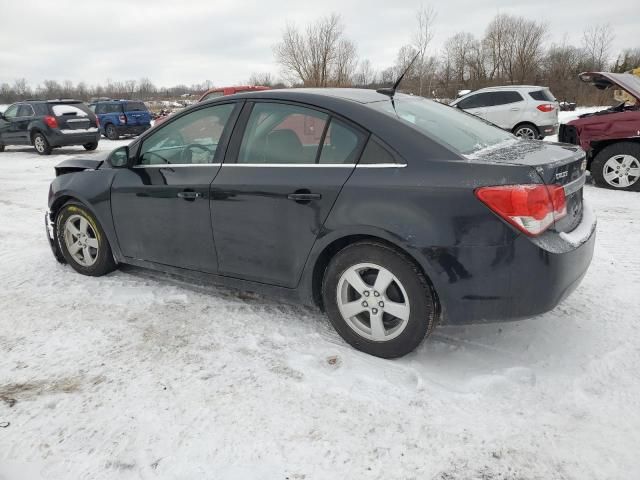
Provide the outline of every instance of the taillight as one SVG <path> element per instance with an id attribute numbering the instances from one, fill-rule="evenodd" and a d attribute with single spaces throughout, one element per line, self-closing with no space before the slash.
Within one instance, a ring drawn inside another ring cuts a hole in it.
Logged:
<path id="1" fill-rule="evenodd" d="M 541 104 L 536 107 L 539 111 L 547 113 L 552 111 L 556 108 L 554 104 Z"/>
<path id="2" fill-rule="evenodd" d="M 54 116 L 48 115 L 43 118 L 44 123 L 49 127 L 52 128 L 58 128 L 58 124 L 57 120 Z"/>
<path id="3" fill-rule="evenodd" d="M 119 116 L 120 123 L 125 124 L 127 123 L 127 120 L 126 115 L 122 114 Z"/>
<path id="4" fill-rule="evenodd" d="M 534 236 L 541 234 L 557 221 L 566 215 L 566 201 L 564 189 L 561 185 L 537 185 L 516 185 L 484 187 L 476 189 L 475 195 L 495 213 L 527 235 Z"/>
<path id="5" fill-rule="evenodd" d="M 96 115 L 96 127 L 98 127 L 99 129 L 100 125 L 99 116 L 98 118 Z"/>

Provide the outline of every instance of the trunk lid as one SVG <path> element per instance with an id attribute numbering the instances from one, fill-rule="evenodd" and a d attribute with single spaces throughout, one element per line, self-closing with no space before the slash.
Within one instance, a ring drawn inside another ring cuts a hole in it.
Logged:
<path id="1" fill-rule="evenodd" d="M 543 183 L 547 185 L 562 185 L 565 191 L 567 215 L 558 221 L 551 229 L 560 232 L 568 232 L 573 230 L 580 222 L 582 218 L 583 198 L 583 188 L 586 177 L 586 161 L 584 151 L 577 147 L 555 143 L 526 140 L 514 140 L 481 150 L 468 157 L 473 160 L 482 162 L 525 166 L 531 170 L 532 183 Z"/>

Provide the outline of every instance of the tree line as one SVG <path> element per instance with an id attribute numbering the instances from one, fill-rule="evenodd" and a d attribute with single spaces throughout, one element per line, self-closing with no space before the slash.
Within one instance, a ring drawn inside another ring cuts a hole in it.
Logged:
<path id="1" fill-rule="evenodd" d="M 580 82 L 577 77 L 583 70 L 624 72 L 640 66 L 640 47 L 628 48 L 613 58 L 611 48 L 615 33 L 609 24 L 591 25 L 584 30 L 580 45 L 572 45 L 566 39 L 559 44 L 547 42 L 549 30 L 544 22 L 506 14 L 497 14 L 487 26 L 481 39 L 468 32 L 459 32 L 447 39 L 438 53 L 431 47 L 437 14 L 434 9 L 421 6 L 416 13 L 415 29 L 410 43 L 400 48 L 394 64 L 376 72 L 369 59 L 358 59 L 356 45 L 346 37 L 345 26 L 337 13 L 319 19 L 302 29 L 290 24 L 284 29 L 282 40 L 274 46 L 274 54 L 286 80 L 295 85 L 310 87 L 338 86 L 375 87 L 392 84 L 415 58 L 403 81 L 401 89 L 413 94 L 442 99 L 453 99 L 462 90 L 473 90 L 487 86 L 517 84 L 530 84 L 548 86 L 558 99 L 593 105 L 611 101 L 611 92 L 602 92 Z"/>
<path id="2" fill-rule="evenodd" d="M 401 91 L 443 100 L 454 99 L 461 90 L 473 90 L 492 85 L 530 84 L 548 86 L 558 99 L 576 102 L 583 105 L 598 105 L 611 102 L 611 92 L 602 92 L 580 82 L 577 77 L 580 72 L 592 70 L 623 72 L 640 66 L 640 47 L 631 46 L 614 56 L 611 47 L 615 34 L 610 24 L 590 25 L 585 28 L 579 45 L 573 45 L 565 39 L 560 43 L 548 43 L 549 26 L 543 22 L 506 14 L 497 14 L 488 25 L 480 39 L 469 32 L 459 32 L 447 39 L 439 51 L 431 47 L 437 18 L 436 9 L 422 5 L 416 12 L 413 32 L 407 44 L 400 47 L 394 63 L 380 70 L 375 69 L 370 59 L 359 57 L 356 43 L 348 37 L 345 25 L 340 16 L 334 13 L 311 22 L 302 28 L 292 23 L 285 26 L 280 41 L 273 46 L 274 59 L 279 66 L 281 79 L 268 72 L 250 74 L 247 84 L 277 87 L 350 87 L 373 88 L 391 85 L 407 69 Z M 186 94 L 198 95 L 214 85 L 209 79 L 197 84 L 157 88 L 148 77 L 137 80 L 117 81 L 108 80 L 104 85 L 89 85 L 84 82 L 46 80 L 34 88 L 24 79 L 0 84 L 0 104 L 30 98 L 75 98 L 87 101 L 99 97 L 153 100 L 175 99 Z"/>

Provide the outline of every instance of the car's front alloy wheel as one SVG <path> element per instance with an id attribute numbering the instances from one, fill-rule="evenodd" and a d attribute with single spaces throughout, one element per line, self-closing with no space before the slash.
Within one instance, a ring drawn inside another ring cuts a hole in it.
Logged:
<path id="1" fill-rule="evenodd" d="M 385 245 L 372 242 L 359 242 L 343 249 L 332 259 L 325 273 L 322 290 L 324 306 L 333 325 L 341 336 L 354 347 L 370 354 L 386 358 L 392 358 L 404 355 L 415 349 L 434 326 L 436 316 L 434 295 L 425 277 L 412 260 L 402 253 Z"/>
<path id="2" fill-rule="evenodd" d="M 104 233 L 93 214 L 82 205 L 74 202 L 66 204 L 60 211 L 56 218 L 56 226 L 57 240 L 61 251 L 67 263 L 80 273 L 92 276 L 100 276 L 113 270 L 116 266 L 111 249 Z"/>
<path id="3" fill-rule="evenodd" d="M 640 191 L 640 144 L 633 142 L 621 142 L 607 146 L 595 156 L 590 168 L 591 173 L 598 185 L 612 189 L 621 190 Z"/>

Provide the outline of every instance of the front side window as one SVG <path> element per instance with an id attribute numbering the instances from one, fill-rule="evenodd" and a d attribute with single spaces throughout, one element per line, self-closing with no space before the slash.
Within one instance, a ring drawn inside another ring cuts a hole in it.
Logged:
<path id="1" fill-rule="evenodd" d="M 214 163 L 219 160 L 217 156 L 217 148 L 228 121 L 235 107 L 235 104 L 224 104 L 201 109 L 192 112 L 168 123 L 144 140 L 139 153 L 139 165 L 186 164 L 201 164 Z"/>
<path id="2" fill-rule="evenodd" d="M 479 93 L 464 99 L 457 104 L 458 107 L 462 109 L 480 108 L 489 106 L 493 105 L 491 95 L 490 93 Z"/>
<path id="3" fill-rule="evenodd" d="M 11 118 L 15 118 L 17 115 L 19 106 L 17 105 L 12 105 L 6 109 L 4 113 L 4 117 L 9 119 Z"/>
<path id="4" fill-rule="evenodd" d="M 445 143 L 461 154 L 469 154 L 486 147 L 514 138 L 511 134 L 476 117 L 454 108 L 422 98 L 403 95 L 395 95 L 393 105 L 391 101 L 385 101 L 370 103 L 371 107 L 387 114 L 415 128 L 434 140 Z"/>
<path id="5" fill-rule="evenodd" d="M 238 163 L 277 164 L 312 164 L 317 163 L 318 153 L 328 118 L 327 114 L 307 108 L 287 104 L 269 103 L 257 103 L 253 108 L 245 130 L 238 157 Z"/>

